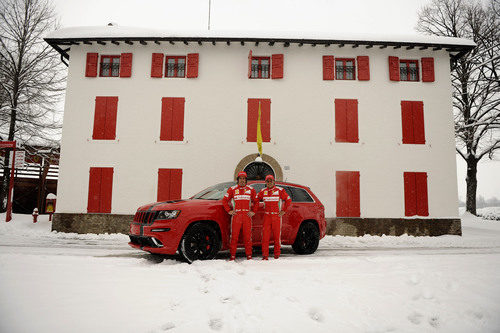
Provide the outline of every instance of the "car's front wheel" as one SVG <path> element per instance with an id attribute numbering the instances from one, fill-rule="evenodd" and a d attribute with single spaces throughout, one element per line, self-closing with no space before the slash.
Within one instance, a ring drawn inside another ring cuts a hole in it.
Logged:
<path id="1" fill-rule="evenodd" d="M 295 241 L 292 245 L 293 250 L 298 254 L 311 254 L 315 252 L 318 247 L 319 243 L 320 234 L 317 225 L 311 221 L 307 221 L 302 223 L 297 234 Z"/>
<path id="2" fill-rule="evenodd" d="M 191 263 L 196 260 L 207 260 L 212 259 L 215 257 L 221 246 L 221 241 L 219 236 L 214 227 L 206 223 L 196 223 L 187 229 L 181 240 L 179 248 L 179 252 L 182 258 L 189 263 Z"/>

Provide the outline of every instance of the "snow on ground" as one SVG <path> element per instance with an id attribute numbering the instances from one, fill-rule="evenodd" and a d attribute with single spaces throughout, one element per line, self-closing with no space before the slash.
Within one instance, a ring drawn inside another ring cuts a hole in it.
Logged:
<path id="1" fill-rule="evenodd" d="M 470 332 L 500 332 L 500 221 L 486 220 L 467 214 L 463 215 L 463 236 L 418 237 L 406 236 L 325 237 L 314 255 L 298 256 L 287 246 L 281 259 L 262 262 L 257 254 L 255 260 L 245 261 L 241 251 L 236 263 L 227 261 L 227 253 L 221 253 L 217 260 L 188 264 L 172 259 L 159 260 L 155 257 L 128 247 L 126 235 L 82 235 L 51 232 L 47 216 L 41 216 L 38 224 L 32 224 L 30 215 L 15 215 L 12 222 L 4 223 L 5 215 L 0 213 L 0 332 L 281 332 Z"/>

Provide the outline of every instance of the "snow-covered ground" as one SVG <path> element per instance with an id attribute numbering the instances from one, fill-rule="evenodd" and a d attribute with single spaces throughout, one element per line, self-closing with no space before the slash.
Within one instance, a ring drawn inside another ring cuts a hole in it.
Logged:
<path id="1" fill-rule="evenodd" d="M 242 252 L 235 263 L 227 261 L 227 253 L 222 253 L 217 260 L 187 264 L 171 259 L 162 260 L 128 247 L 126 235 L 82 235 L 51 232 L 47 216 L 42 216 L 37 224 L 31 223 L 31 216 L 15 215 L 13 222 L 5 223 L 5 215 L 0 213 L 0 332 L 312 332 L 500 332 L 500 221 L 486 220 L 466 214 L 462 216 L 463 236 L 419 237 L 406 236 L 324 237 L 315 255 L 297 256 L 287 247 L 281 259 L 262 262 L 258 256 L 252 261 L 244 260 Z"/>

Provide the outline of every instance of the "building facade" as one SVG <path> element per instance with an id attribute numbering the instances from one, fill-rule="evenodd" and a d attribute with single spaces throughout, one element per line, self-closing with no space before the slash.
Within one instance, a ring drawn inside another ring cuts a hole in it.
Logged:
<path id="1" fill-rule="evenodd" d="M 450 64 L 475 46 L 471 41 L 449 38 L 327 38 L 323 36 L 304 38 L 205 33 L 172 35 L 110 26 L 101 28 L 74 28 L 55 31 L 45 40 L 61 53 L 62 61 L 69 61 L 61 153 L 57 211 L 53 228 L 60 231 L 93 232 L 127 231 L 130 217 L 140 205 L 148 202 L 186 198 L 215 183 L 231 180 L 242 169 L 258 174 L 259 165 L 255 165 L 257 120 L 260 108 L 263 142 L 263 166 L 280 180 L 308 185 L 324 204 L 331 234 L 460 234 L 450 73 Z"/>

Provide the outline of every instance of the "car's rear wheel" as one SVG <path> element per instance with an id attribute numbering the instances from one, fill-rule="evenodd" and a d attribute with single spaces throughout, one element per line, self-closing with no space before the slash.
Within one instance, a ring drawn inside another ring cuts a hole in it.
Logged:
<path id="1" fill-rule="evenodd" d="M 302 223 L 297 234 L 295 241 L 292 245 L 293 250 L 298 254 L 311 254 L 315 252 L 319 244 L 319 240 L 320 236 L 318 227 L 313 221 L 307 221 Z"/>
<path id="2" fill-rule="evenodd" d="M 213 259 L 218 252 L 221 246 L 221 241 L 219 236 L 214 227 L 206 223 L 196 223 L 187 229 L 182 238 L 180 243 L 179 250 L 182 259 L 190 263 L 196 260 L 206 260 Z"/>

